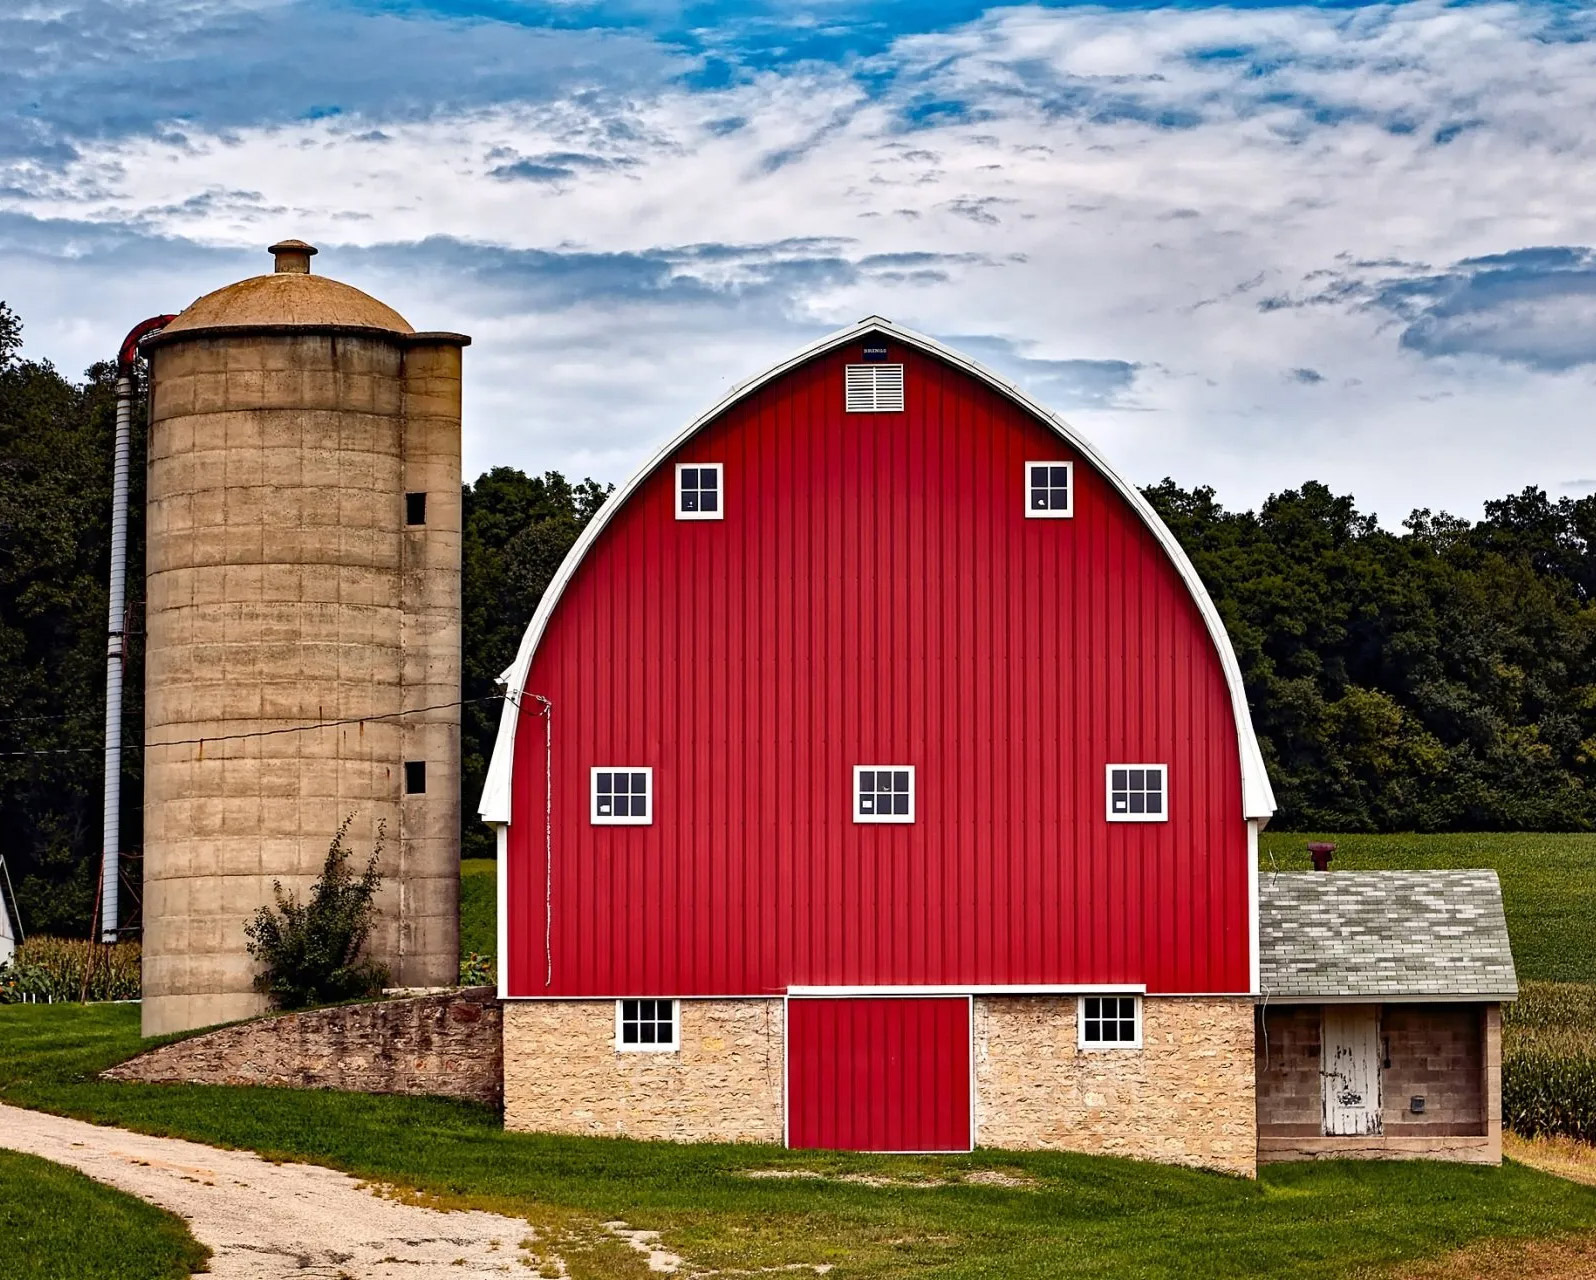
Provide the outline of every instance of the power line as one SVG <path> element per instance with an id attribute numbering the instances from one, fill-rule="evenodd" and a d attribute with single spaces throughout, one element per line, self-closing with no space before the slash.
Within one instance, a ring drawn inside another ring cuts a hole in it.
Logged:
<path id="1" fill-rule="evenodd" d="M 375 722 L 504 699 L 506 694 L 496 693 L 479 697 L 459 700 L 396 712 L 295 725 L 241 733 L 206 736 L 156 742 L 146 744 L 124 743 L 125 749 L 141 750 L 188 745 L 202 745 L 260 738 Z M 14 758 L 86 753 L 103 753 L 107 748 L 102 744 L 91 747 L 76 747 L 7 752 L 0 752 L 0 758 Z"/>

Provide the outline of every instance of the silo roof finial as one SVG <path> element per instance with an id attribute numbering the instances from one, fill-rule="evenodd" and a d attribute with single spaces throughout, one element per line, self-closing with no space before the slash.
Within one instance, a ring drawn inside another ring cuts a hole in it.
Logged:
<path id="1" fill-rule="evenodd" d="M 299 239 L 289 239 L 277 243 L 269 247 L 269 251 L 275 256 L 275 273 L 287 273 L 310 274 L 310 258 L 319 251 L 313 246 Z"/>

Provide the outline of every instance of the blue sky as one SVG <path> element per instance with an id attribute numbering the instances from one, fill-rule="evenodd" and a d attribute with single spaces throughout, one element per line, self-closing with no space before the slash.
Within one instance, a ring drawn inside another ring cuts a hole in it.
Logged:
<path id="1" fill-rule="evenodd" d="M 30 350 L 74 371 L 109 354 L 130 324 L 267 265 L 263 245 L 296 234 L 323 248 L 315 266 L 384 297 L 419 327 L 468 331 L 467 471 L 502 463 L 619 480 L 656 444 L 742 379 L 829 329 L 877 312 L 957 344 L 1059 409 L 1137 480 L 1212 484 L 1235 505 L 1314 477 L 1351 492 L 1393 525 L 1415 506 L 1475 512 L 1483 500 L 1535 482 L 1558 496 L 1596 491 L 1591 414 L 1596 368 L 1596 14 L 1571 4 L 989 6 L 967 0 L 819 5 L 488 0 L 11 0 L 0 9 L 0 112 L 13 124 L 0 131 L 0 295 L 24 316 Z"/>

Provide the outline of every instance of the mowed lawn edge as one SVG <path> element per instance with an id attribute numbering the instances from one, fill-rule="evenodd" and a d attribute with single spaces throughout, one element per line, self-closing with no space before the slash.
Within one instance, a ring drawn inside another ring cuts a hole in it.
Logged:
<path id="1" fill-rule="evenodd" d="M 1258 1182 L 1107 1157 L 987 1151 L 948 1157 L 873 1157 L 750 1146 L 698 1146 L 504 1133 L 493 1109 L 448 1100 L 254 1088 L 131 1085 L 99 1081 L 95 1072 L 139 1050 L 136 1007 L 12 1006 L 0 1009 L 0 1099 L 108 1124 L 327 1165 L 376 1182 L 525 1216 L 537 1227 L 576 1242 L 612 1218 L 662 1232 L 664 1243 L 698 1268 L 746 1269 L 830 1263 L 837 1277 L 1098 1277 L 1347 1276 L 1442 1254 L 1480 1239 L 1596 1231 L 1596 1192 L 1511 1163 L 1501 1168 L 1344 1162 L 1271 1167 Z M 574 1253 L 573 1280 L 643 1273 L 641 1255 Z M 997 1173 L 1008 1186 L 967 1179 Z"/>
<path id="2" fill-rule="evenodd" d="M 1489 868 L 1498 872 L 1519 981 L 1596 982 L 1596 836 L 1582 833 L 1478 833 L 1361 835 L 1264 831 L 1259 843 L 1261 874 L 1311 872 L 1306 846 L 1309 841 L 1329 841 L 1338 845 L 1329 872 L 1367 870 L 1424 870 L 1454 868 Z"/>
<path id="3" fill-rule="evenodd" d="M 460 907 L 460 955 L 463 960 L 473 953 L 484 956 L 496 956 L 498 952 L 497 939 L 497 862 L 493 859 L 468 859 L 461 862 Z"/>
<path id="4" fill-rule="evenodd" d="M 39 1157 L 0 1148 L 0 1257 L 7 1280 L 183 1280 L 206 1267 L 211 1251 L 196 1240 L 180 1217 L 68 1168 Z"/>

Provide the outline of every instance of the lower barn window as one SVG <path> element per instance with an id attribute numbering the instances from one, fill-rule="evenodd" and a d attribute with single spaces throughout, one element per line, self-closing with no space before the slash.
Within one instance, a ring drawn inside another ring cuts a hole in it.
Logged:
<path id="1" fill-rule="evenodd" d="M 914 768 L 910 766 L 855 766 L 854 819 L 856 823 L 912 823 L 914 819 Z"/>
<path id="2" fill-rule="evenodd" d="M 678 1002 L 671 999 L 622 999 L 617 1001 L 617 1049 L 621 1051 L 674 1051 L 679 1048 L 678 1025 Z"/>
<path id="3" fill-rule="evenodd" d="M 608 766 L 592 768 L 592 823 L 602 825 L 649 825 L 652 820 L 652 769 Z"/>
<path id="4" fill-rule="evenodd" d="M 1141 1048 L 1141 1000 L 1133 996 L 1082 996 L 1079 1001 L 1078 1016 L 1079 1030 L 1078 1043 L 1080 1048 Z"/>
<path id="5" fill-rule="evenodd" d="M 1167 766 L 1162 764 L 1113 764 L 1107 768 L 1107 819 L 1116 822 L 1160 822 L 1168 820 Z"/>

